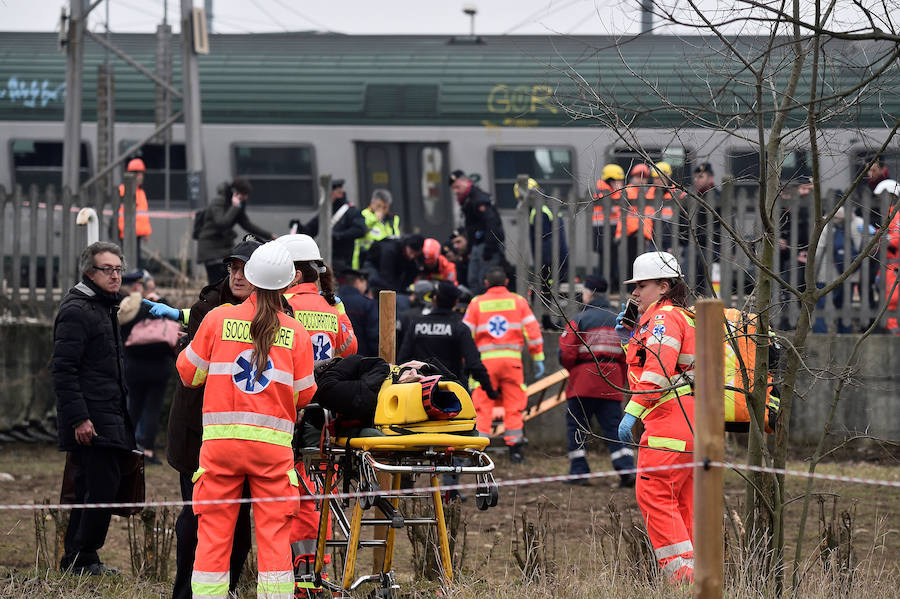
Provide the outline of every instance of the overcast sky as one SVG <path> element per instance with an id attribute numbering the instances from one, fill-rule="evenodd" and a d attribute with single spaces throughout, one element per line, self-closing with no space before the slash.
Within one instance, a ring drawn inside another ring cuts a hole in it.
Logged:
<path id="1" fill-rule="evenodd" d="M 463 13 L 463 5 L 476 6 L 475 29 L 478 34 L 611 34 L 640 32 L 640 16 L 636 0 L 407 0 L 213 0 L 214 31 L 221 33 L 241 33 L 271 31 L 325 30 L 351 34 L 416 34 L 468 34 L 470 25 L 469 16 Z M 0 0 L 0 30 L 52 31 L 58 28 L 60 8 L 70 3 L 64 0 Z M 109 0 L 109 21 L 113 32 L 152 32 L 163 18 L 164 0 Z M 89 16 L 89 27 L 98 32 L 105 26 L 107 3 L 103 2 Z M 169 20 L 174 21 L 180 9 L 180 0 L 168 0 Z M 704 0 L 701 4 L 715 4 L 715 0 Z M 203 0 L 194 0 L 194 5 L 203 6 Z"/>

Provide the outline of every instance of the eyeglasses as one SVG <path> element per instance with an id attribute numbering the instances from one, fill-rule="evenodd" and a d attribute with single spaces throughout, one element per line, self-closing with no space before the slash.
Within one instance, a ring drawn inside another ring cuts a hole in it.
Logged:
<path id="1" fill-rule="evenodd" d="M 114 275 L 121 276 L 123 272 L 123 267 L 102 267 L 92 266 L 93 270 L 103 272 L 105 275 L 110 276 Z"/>

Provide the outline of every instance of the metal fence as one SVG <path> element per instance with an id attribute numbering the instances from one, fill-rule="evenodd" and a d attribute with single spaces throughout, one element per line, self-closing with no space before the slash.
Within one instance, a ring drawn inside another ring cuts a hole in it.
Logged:
<path id="1" fill-rule="evenodd" d="M 633 201 L 611 199 L 609 195 L 596 200 L 590 192 L 559 199 L 545 195 L 539 190 L 528 190 L 518 202 L 515 239 L 507 254 L 516 267 L 518 293 L 532 295 L 536 315 L 558 315 L 561 307 L 570 317 L 580 310 L 579 285 L 571 284 L 589 273 L 601 273 L 610 283 L 610 293 L 614 299 L 625 298 L 630 291 L 623 281 L 630 277 L 633 258 L 646 251 L 668 250 L 678 257 L 687 282 L 697 296 L 719 296 L 727 306 L 755 311 L 758 269 L 746 253 L 757 254 L 762 234 L 756 190 L 726 181 L 720 190 L 707 191 L 701 203 L 689 196 L 667 198 L 660 202 L 646 199 L 649 188 L 639 188 Z M 866 328 L 877 316 L 887 295 L 885 270 L 888 239 L 884 235 L 875 252 L 863 259 L 859 269 L 821 301 L 814 316 L 816 332 L 857 332 Z M 850 217 L 828 224 L 817 246 L 815 283 L 820 287 L 833 282 L 881 228 L 895 203 L 888 193 L 875 198 L 867 187 L 857 189 L 844 206 Z M 805 259 L 815 218 L 812 196 L 803 196 L 792 186 L 775 202 L 775 226 L 779 241 L 775 249 L 774 270 L 791 288 L 805 289 Z M 770 315 L 773 325 L 785 329 L 795 327 L 801 306 L 796 296 L 776 281 L 772 288 L 773 311 Z M 546 206 L 553 215 L 553 225 L 548 233 L 531 223 Z M 559 252 L 560 222 L 564 224 L 569 250 L 567 262 Z M 822 192 L 824 212 L 835 206 L 835 191 Z M 900 317 L 897 307 L 882 314 L 880 323 L 883 327 L 888 319 Z M 542 243 L 550 243 L 551 264 L 543 264 Z M 519 176 L 519 189 L 527 189 L 527 175 Z M 638 229 L 628 236 L 628 219 Z M 643 222 L 653 231 L 644 236 Z M 602 219 L 593 213 L 602 208 Z"/>

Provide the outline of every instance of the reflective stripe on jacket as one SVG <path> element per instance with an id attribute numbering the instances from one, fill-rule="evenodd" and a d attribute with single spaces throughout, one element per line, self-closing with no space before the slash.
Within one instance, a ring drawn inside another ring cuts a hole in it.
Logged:
<path id="1" fill-rule="evenodd" d="M 135 221 L 136 235 L 139 237 L 146 237 L 152 235 L 152 229 L 149 216 L 149 208 L 147 199 L 143 187 L 137 187 L 135 192 L 136 204 L 136 212 Z M 118 222 L 119 238 L 124 239 L 124 204 L 120 204 L 119 211 Z M 125 190 L 125 185 L 120 185 L 118 189 L 120 197 L 124 198 Z"/>
<path id="2" fill-rule="evenodd" d="M 524 298 L 510 291 L 504 286 L 490 287 L 484 294 L 475 297 L 469 305 L 463 321 L 473 333 L 476 345 L 481 353 L 482 360 L 497 358 L 521 358 L 522 349 L 527 347 L 529 353 L 535 361 L 544 361 L 543 342 L 540 328 L 534 315 Z"/>
<path id="3" fill-rule="evenodd" d="M 298 408 L 308 404 L 316 390 L 313 369 L 312 351 L 307 332 L 299 322 L 282 313 L 277 314 L 281 325 L 269 354 L 265 370 L 258 374 L 253 357 L 254 351 L 249 329 L 256 310 L 256 293 L 241 304 L 220 306 L 207 314 L 190 344 L 178 356 L 176 366 L 182 382 L 189 387 L 205 386 L 203 402 L 203 442 L 213 439 L 229 439 L 252 440 L 290 448 Z"/>
<path id="4" fill-rule="evenodd" d="M 310 337 L 314 361 L 317 362 L 339 356 L 346 357 L 357 352 L 358 343 L 348 316 L 340 307 L 342 303 L 332 306 L 321 296 L 316 283 L 301 283 L 288 289 L 285 296 L 294 311 L 295 318 L 302 323 Z"/>
<path id="5" fill-rule="evenodd" d="M 594 199 L 598 202 L 593 206 L 592 215 L 592 220 L 593 226 L 598 227 L 602 226 L 605 221 L 604 207 L 602 201 L 604 197 L 609 196 L 611 201 L 609 220 L 612 227 L 616 228 L 619 223 L 621 207 L 615 203 L 621 198 L 621 191 L 614 191 L 604 180 L 598 180 L 597 185 L 597 193 L 594 194 Z"/>
<path id="6" fill-rule="evenodd" d="M 368 208 L 361 211 L 366 227 L 366 232 L 364 236 L 355 240 L 354 253 L 352 267 L 357 270 L 360 266 L 361 255 L 370 248 L 373 243 L 389 237 L 395 237 L 400 235 L 399 215 L 388 216 L 388 219 L 383 221 L 379 219 L 377 215 Z"/>

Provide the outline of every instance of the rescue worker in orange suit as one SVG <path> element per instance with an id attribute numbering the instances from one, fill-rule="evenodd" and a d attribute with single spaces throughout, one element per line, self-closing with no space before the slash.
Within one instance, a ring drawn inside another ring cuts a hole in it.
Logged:
<path id="1" fill-rule="evenodd" d="M 419 278 L 428 280 L 439 281 L 446 280 L 456 285 L 458 284 L 457 277 L 456 265 L 441 254 L 442 247 L 440 243 L 437 239 L 431 238 L 426 238 L 423 243 L 422 251 L 424 266 L 423 271 Z"/>
<path id="2" fill-rule="evenodd" d="M 618 288 L 620 280 L 618 258 L 618 248 L 614 241 L 614 236 L 619 224 L 621 209 L 620 203 L 624 195 L 622 191 L 625 185 L 625 172 L 619 164 L 608 164 L 603 167 L 600 178 L 596 184 L 597 190 L 594 196 L 595 203 L 592 212 L 592 223 L 594 235 L 594 247 L 598 255 L 598 266 L 599 272 L 608 272 L 610 281 L 613 288 Z M 609 271 L 604 266 L 604 239 L 607 235 L 610 240 L 609 247 Z M 606 198 L 610 199 L 608 214 L 604 206 Z"/>
<path id="3" fill-rule="evenodd" d="M 633 450 L 618 441 L 617 427 L 622 415 L 623 388 L 627 388 L 624 355 L 614 328 L 616 315 L 611 311 L 607 295 L 608 282 L 600 275 L 587 275 L 582 292 L 583 311 L 569 322 L 559 341 L 560 362 L 570 372 L 566 388 L 567 408 L 566 416 L 568 455 L 570 462 L 569 474 L 585 474 L 590 472 L 585 446 L 592 433 L 590 423 L 592 417 L 596 418 L 609 451 L 613 466 L 617 470 L 633 470 Z M 635 474 L 620 474 L 620 487 L 634 487 Z M 590 485 L 587 478 L 568 479 L 569 484 Z"/>
<path id="4" fill-rule="evenodd" d="M 658 247 L 664 251 L 672 253 L 677 248 L 677 238 L 674 230 L 675 226 L 675 208 L 686 199 L 686 194 L 675 186 L 672 179 L 673 170 L 669 162 L 661 161 L 655 164 L 651 170 L 652 186 L 647 195 L 648 201 L 652 199 L 655 209 L 655 218 L 661 221 L 662 225 L 661 229 L 662 233 L 661 238 L 656 240 Z"/>
<path id="5" fill-rule="evenodd" d="M 149 216 L 149 208 L 143 184 L 146 168 L 145 163 L 139 158 L 133 158 L 127 163 L 126 171 L 135 173 L 135 192 L 136 210 L 135 221 L 137 258 L 139 267 L 141 263 L 141 240 L 149 237 L 152 233 L 152 229 Z M 124 211 L 124 204 L 119 204 L 118 229 L 120 242 L 124 239 L 124 228 L 125 224 Z M 123 183 L 118 189 L 120 197 L 124 200 L 125 192 L 125 187 Z"/>
<path id="6" fill-rule="evenodd" d="M 619 219 L 615 234 L 616 242 L 620 244 L 619 252 L 626 252 L 626 263 L 631 264 L 641 250 L 655 248 L 653 235 L 655 213 L 654 200 L 649 195 L 653 189 L 648 187 L 650 180 L 651 171 L 648 165 L 642 163 L 634 166 L 629 173 L 629 181 L 625 189 L 627 207 Z M 640 236 L 644 237 L 643 246 L 639 244 Z"/>
<path id="7" fill-rule="evenodd" d="M 538 322 L 524 298 L 509 291 L 506 287 L 508 280 L 503 267 L 492 267 L 487 271 L 484 283 L 488 289 L 485 293 L 474 298 L 469 305 L 463 320 L 472 332 L 483 363 L 487 369 L 493 386 L 499 393 L 499 402 L 504 411 L 504 440 L 509 449 L 511 463 L 520 463 L 524 461 L 524 426 L 523 413 L 527 404 L 521 355 L 522 351 L 526 346 L 535 366 L 535 378 L 543 378 L 544 370 L 543 342 Z M 491 430 L 494 402 L 481 387 L 475 389 L 472 396 L 476 411 L 476 428 L 482 435 L 488 435 Z"/>
<path id="8" fill-rule="evenodd" d="M 900 297 L 900 289 L 895 289 L 900 263 L 900 212 L 897 212 L 890 223 L 887 233 L 885 293 L 888 297 L 888 311 L 892 313 L 898 309 L 898 297 Z M 894 179 L 885 179 L 876 186 L 874 192 L 876 198 L 885 192 L 891 194 L 891 201 L 895 203 L 900 193 L 900 184 Z M 886 328 L 890 334 L 900 335 L 900 325 L 897 318 L 889 315 L 886 322 Z"/>
<path id="9" fill-rule="evenodd" d="M 241 305 L 216 307 L 204 319 L 193 340 L 177 359 L 177 367 L 184 385 L 194 387 L 205 384 L 203 407 L 203 439 L 193 495 L 194 502 L 239 498 L 245 479 L 254 498 L 299 497 L 299 484 L 291 446 L 298 408 L 307 405 L 315 392 L 312 349 L 304 326 L 282 311 L 282 293 L 292 282 L 296 273 L 290 255 L 284 245 L 272 242 L 257 248 L 245 266 L 245 277 L 256 289 Z M 295 588 L 289 536 L 298 500 L 255 502 L 253 506 L 258 553 L 257 597 L 269 599 L 292 599 Z M 193 596 L 221 599 L 228 597 L 229 559 L 238 504 L 198 504 L 193 508 L 198 516 L 198 541 L 192 577 Z"/>
<path id="10" fill-rule="evenodd" d="M 622 340 L 627 341 L 626 356 L 628 381 L 632 394 L 618 429 L 619 440 L 627 444 L 632 444 L 632 428 L 639 419 L 645 428 L 640 441 L 636 495 L 656 557 L 664 574 L 673 582 L 693 581 L 693 469 L 686 468 L 641 472 L 643 468 L 673 466 L 691 462 L 693 458 L 694 399 L 692 390 L 695 348 L 695 333 L 693 317 L 686 310 L 689 291 L 675 256 L 665 252 L 647 252 L 634 261 L 633 278 L 625 282 L 636 284 L 630 298 L 638 304 L 638 319 L 632 331 L 623 320 L 624 310 L 618 316 L 616 330 Z"/>
<path id="11" fill-rule="evenodd" d="M 330 272 L 324 266 L 318 246 L 312 238 L 303 234 L 293 234 L 280 237 L 277 241 L 289 251 L 295 270 L 294 284 L 284 293 L 297 318 L 309 333 L 314 363 L 318 365 L 334 357 L 347 357 L 356 353 L 358 343 L 347 315 L 337 309 Z M 294 566 L 308 574 L 309 568 L 298 568 L 301 564 L 308 566 L 314 563 L 320 513 L 314 501 L 301 501 L 296 517 L 292 522 L 290 539 L 294 557 Z M 317 445 L 321 431 L 303 422 L 299 428 L 299 443 L 302 448 Z M 309 479 L 302 460 L 296 465 L 305 489 L 315 489 L 314 483 Z M 322 289 L 320 294 L 318 283 Z"/>

